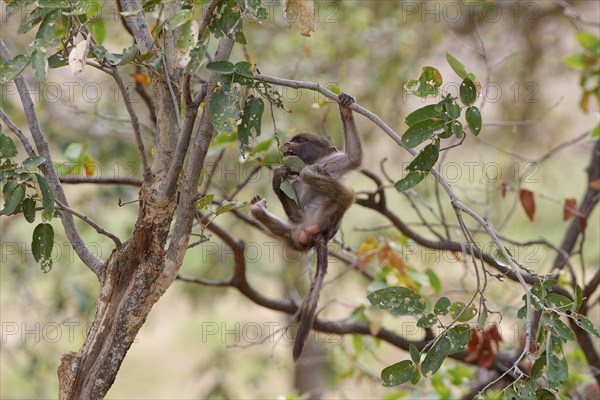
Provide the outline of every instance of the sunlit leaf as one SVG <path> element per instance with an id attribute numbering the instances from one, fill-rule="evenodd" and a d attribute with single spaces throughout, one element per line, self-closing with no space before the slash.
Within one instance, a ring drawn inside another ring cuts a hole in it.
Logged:
<path id="1" fill-rule="evenodd" d="M 449 310 L 451 317 L 459 322 L 464 322 L 468 321 L 474 317 L 477 314 L 476 307 L 472 304 L 467 308 L 464 302 L 453 302 L 450 307 Z"/>
<path id="2" fill-rule="evenodd" d="M 383 382 L 383 386 L 389 387 L 392 386 L 396 386 L 409 381 L 413 376 L 415 372 L 415 367 L 413 361 L 409 360 L 404 360 L 400 362 L 387 367 L 381 372 L 381 378 Z"/>
<path id="3" fill-rule="evenodd" d="M 0 65 L 0 83 L 6 83 L 12 80 L 20 74 L 30 62 L 30 57 L 23 55 L 16 55 L 11 59 L 4 62 Z"/>
<path id="4" fill-rule="evenodd" d="M 389 312 L 391 315 L 420 315 L 425 309 L 426 303 L 422 296 L 410 289 L 405 287 L 396 286 L 382 289 L 373 292 L 368 295 L 368 300 L 374 305 Z"/>

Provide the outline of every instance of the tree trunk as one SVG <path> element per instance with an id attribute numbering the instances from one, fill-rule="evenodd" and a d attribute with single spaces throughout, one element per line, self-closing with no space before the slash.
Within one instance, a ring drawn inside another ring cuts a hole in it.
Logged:
<path id="1" fill-rule="evenodd" d="M 90 400 L 103 398 L 112 385 L 123 360 L 152 307 L 170 284 L 165 282 L 164 267 L 164 247 L 176 204 L 174 200 L 160 198 L 155 200 L 148 196 L 144 185 L 140 192 L 141 209 L 133 234 L 129 240 L 113 252 L 100 276 L 100 289 L 94 321 L 82 348 L 77 353 L 71 352 L 63 355 L 58 371 L 60 399 L 83 399 Z"/>

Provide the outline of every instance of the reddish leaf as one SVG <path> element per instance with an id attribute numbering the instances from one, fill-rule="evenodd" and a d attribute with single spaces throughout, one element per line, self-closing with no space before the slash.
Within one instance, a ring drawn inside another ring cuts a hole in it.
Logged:
<path id="1" fill-rule="evenodd" d="M 491 341 L 487 340 L 484 340 L 479 350 L 478 366 L 484 368 L 490 368 L 493 364 L 494 354 L 495 354 L 492 348 Z"/>
<path id="2" fill-rule="evenodd" d="M 520 200 L 521 204 L 529 219 L 532 221 L 534 220 L 535 208 L 535 204 L 534 195 L 531 191 L 524 189 L 520 189 Z"/>
<path id="3" fill-rule="evenodd" d="M 576 215 L 576 199 L 572 198 L 568 198 L 564 200 L 563 217 L 563 221 L 566 221 L 572 217 Z"/>
<path id="4" fill-rule="evenodd" d="M 503 341 L 502 337 L 497 324 L 494 324 L 490 326 L 485 330 L 485 338 L 488 339 L 496 344 L 496 350 L 499 351 L 499 343 Z"/>
<path id="5" fill-rule="evenodd" d="M 482 339 L 481 331 L 472 327 L 472 333 L 471 338 L 467 344 L 467 348 L 468 354 L 465 358 L 465 361 L 469 362 L 478 359 L 479 349 Z"/>
<path id="6" fill-rule="evenodd" d="M 513 189 L 512 185 L 508 182 L 503 181 L 502 183 L 501 181 L 501 195 L 503 198 L 505 197 L 507 192 L 509 191 L 513 191 Z"/>

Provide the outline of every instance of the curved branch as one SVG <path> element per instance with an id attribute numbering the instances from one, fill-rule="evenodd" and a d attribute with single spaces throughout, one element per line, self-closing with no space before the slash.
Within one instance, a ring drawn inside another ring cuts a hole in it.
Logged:
<path id="1" fill-rule="evenodd" d="M 98 233 L 106 236 L 110 238 L 117 246 L 117 247 L 122 245 L 122 243 L 118 237 L 102 228 L 88 217 L 61 203 L 60 201 L 56 200 L 56 202 L 61 210 L 65 211 L 72 214 L 76 216 L 82 220 L 95 229 Z"/>

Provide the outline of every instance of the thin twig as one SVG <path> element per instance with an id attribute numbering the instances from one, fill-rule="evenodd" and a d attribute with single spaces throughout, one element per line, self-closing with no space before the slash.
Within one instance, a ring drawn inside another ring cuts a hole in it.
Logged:
<path id="1" fill-rule="evenodd" d="M 88 217 L 84 215 L 65 205 L 59 201 L 55 200 L 61 210 L 65 211 L 79 218 L 95 229 L 98 233 L 106 236 L 113 240 L 118 248 L 123 244 L 118 237 L 102 228 Z"/>

